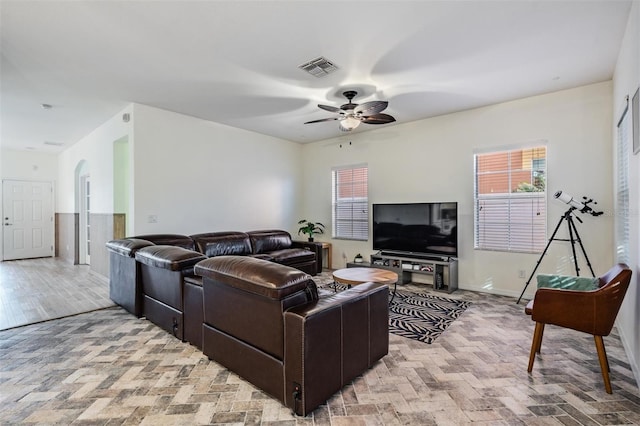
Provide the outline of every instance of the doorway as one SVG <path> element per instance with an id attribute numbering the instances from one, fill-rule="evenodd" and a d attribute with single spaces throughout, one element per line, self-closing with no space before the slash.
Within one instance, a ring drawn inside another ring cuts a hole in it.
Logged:
<path id="1" fill-rule="evenodd" d="M 90 221 L 91 204 L 90 175 L 87 174 L 80 176 L 80 201 L 79 224 L 79 241 L 80 245 L 79 256 L 79 263 L 88 265 L 90 264 L 91 246 L 91 219 Z"/>

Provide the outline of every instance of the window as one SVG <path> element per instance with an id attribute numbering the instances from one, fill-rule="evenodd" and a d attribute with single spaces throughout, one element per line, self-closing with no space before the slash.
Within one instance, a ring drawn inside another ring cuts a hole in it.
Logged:
<path id="1" fill-rule="evenodd" d="M 368 196 L 368 165 L 359 165 L 332 169 L 332 212 L 333 238 L 349 239 L 366 241 L 368 239 L 369 227 Z"/>
<path id="2" fill-rule="evenodd" d="M 532 148 L 497 151 L 474 155 L 475 171 L 475 198 L 474 202 L 475 214 L 474 220 L 475 244 L 476 249 L 534 253 L 542 251 L 546 245 L 546 146 Z"/>
<path id="3" fill-rule="evenodd" d="M 628 170 L 629 164 L 629 140 L 630 136 L 628 108 L 625 108 L 617 126 L 617 151 L 616 184 L 616 199 L 615 234 L 616 256 L 617 262 L 625 263 L 629 263 L 629 244 L 630 240 L 629 217 L 629 174 Z"/>

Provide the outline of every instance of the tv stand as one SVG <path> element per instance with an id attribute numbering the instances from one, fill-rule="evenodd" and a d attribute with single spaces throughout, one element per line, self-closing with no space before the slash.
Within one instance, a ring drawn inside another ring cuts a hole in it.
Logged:
<path id="1" fill-rule="evenodd" d="M 450 257 L 445 255 L 441 255 L 421 253 L 413 253 L 386 251 L 381 251 L 376 255 L 392 258 L 396 257 L 401 258 L 421 259 L 428 260 L 447 262 L 449 261 Z"/>
<path id="2" fill-rule="evenodd" d="M 407 283 L 411 281 L 411 274 L 416 274 L 431 275 L 434 290 L 450 293 L 458 289 L 458 263 L 457 259 L 444 256 L 421 254 L 381 252 L 371 255 L 371 267 L 390 270 L 397 273 L 399 278 L 399 283 Z"/>

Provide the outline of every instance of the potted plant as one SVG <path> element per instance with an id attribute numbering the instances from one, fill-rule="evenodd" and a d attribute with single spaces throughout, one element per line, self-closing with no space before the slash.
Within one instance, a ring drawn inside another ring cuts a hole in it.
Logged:
<path id="1" fill-rule="evenodd" d="M 313 242 L 314 240 L 314 235 L 323 234 L 325 226 L 319 222 L 311 222 L 305 219 L 298 221 L 298 225 L 302 225 L 298 231 L 298 235 L 303 233 L 308 235 L 308 241 Z"/>
<path id="2" fill-rule="evenodd" d="M 359 252 L 354 258 L 354 263 L 363 263 L 363 258 L 361 254 Z"/>

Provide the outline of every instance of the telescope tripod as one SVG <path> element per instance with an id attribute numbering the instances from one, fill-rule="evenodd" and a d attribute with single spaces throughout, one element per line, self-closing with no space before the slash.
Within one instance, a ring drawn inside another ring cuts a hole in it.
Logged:
<path id="1" fill-rule="evenodd" d="M 570 241 L 571 244 L 576 276 L 579 276 L 580 269 L 578 265 L 578 260 L 576 254 L 575 243 L 578 242 L 589 268 L 593 277 L 596 277 L 584 247 L 573 219 L 573 211 L 577 208 L 571 207 L 561 217 L 553 233 L 527 281 L 523 290 L 517 302 L 518 305 L 519 303 L 548 249 L 552 241 Z M 555 237 L 564 219 L 567 223 L 569 234 L 569 239 L 557 239 Z M 583 222 L 579 217 L 575 218 L 581 223 Z"/>

